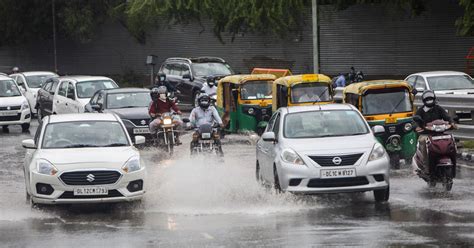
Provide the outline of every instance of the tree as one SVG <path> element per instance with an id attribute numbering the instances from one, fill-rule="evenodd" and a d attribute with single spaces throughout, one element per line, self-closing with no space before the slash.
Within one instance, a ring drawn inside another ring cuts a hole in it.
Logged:
<path id="1" fill-rule="evenodd" d="M 460 17 L 456 22 L 456 26 L 458 27 L 458 31 L 460 35 L 465 36 L 474 36 L 474 1 L 470 0 L 460 0 L 459 4 L 464 8 L 464 16 Z"/>

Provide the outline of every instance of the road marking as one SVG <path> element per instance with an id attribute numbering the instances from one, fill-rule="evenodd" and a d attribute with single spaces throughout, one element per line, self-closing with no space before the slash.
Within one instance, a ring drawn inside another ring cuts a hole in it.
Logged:
<path id="1" fill-rule="evenodd" d="M 204 232 L 205 233 L 201 233 L 206 239 L 210 239 L 211 240 L 215 238 L 209 234 Z"/>
<path id="2" fill-rule="evenodd" d="M 402 202 L 407 203 L 409 202 L 405 200 L 400 198 L 396 198 L 392 197 L 391 199 Z"/>

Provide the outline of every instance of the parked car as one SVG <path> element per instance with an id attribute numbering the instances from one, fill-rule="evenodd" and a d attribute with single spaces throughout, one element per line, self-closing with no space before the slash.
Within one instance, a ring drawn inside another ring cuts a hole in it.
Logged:
<path id="1" fill-rule="evenodd" d="M 150 140 L 152 139 L 149 128 L 150 117 L 148 112 L 148 108 L 151 102 L 150 91 L 151 90 L 138 88 L 121 88 L 117 89 L 106 89 L 97 91 L 85 107 L 85 112 L 114 113 L 121 118 L 130 136 L 133 137 L 137 135 L 145 135 L 146 138 Z"/>
<path id="2" fill-rule="evenodd" d="M 474 94 L 474 80 L 468 75 L 462 72 L 450 71 L 433 71 L 429 72 L 424 72 L 412 74 L 408 76 L 405 80 L 411 84 L 415 88 L 420 92 L 427 90 L 432 90 L 439 94 Z"/>
<path id="3" fill-rule="evenodd" d="M 36 106 L 36 100 L 38 91 L 42 85 L 47 79 L 58 76 L 57 74 L 52 72 L 46 71 L 30 71 L 28 72 L 24 72 L 12 74 L 9 76 L 14 79 L 21 88 L 25 96 L 28 100 L 29 104 L 31 108 L 30 110 L 34 115 L 37 114 L 37 109 L 33 108 Z"/>
<path id="4" fill-rule="evenodd" d="M 168 58 L 161 66 L 159 72 L 166 74 L 168 80 L 175 88 L 182 93 L 176 95 L 181 104 L 188 105 L 192 105 L 197 102 L 197 98 L 203 85 L 206 81 L 207 77 L 213 76 L 219 79 L 223 77 L 234 73 L 230 66 L 223 59 L 214 57 L 200 57 L 196 58 Z"/>
<path id="5" fill-rule="evenodd" d="M 36 103 L 35 108 L 37 111 L 38 118 L 41 122 L 41 119 L 45 116 L 53 114 L 53 101 L 55 93 L 59 84 L 59 78 L 54 77 L 47 80 L 45 82 L 39 90 L 38 89 L 37 99 Z"/>
<path id="6" fill-rule="evenodd" d="M 82 114 L 52 115 L 44 118 L 37 130 L 34 139 L 23 140 L 22 144 L 27 150 L 24 166 L 26 193 L 27 198 L 33 204 L 91 203 L 129 201 L 140 200 L 145 193 L 144 184 L 146 172 L 139 154 L 119 117 L 113 114 L 103 114 L 89 113 Z M 142 144 L 146 139 L 142 136 L 135 136 L 135 144 Z"/>
<path id="7" fill-rule="evenodd" d="M 94 93 L 102 89 L 107 89 L 118 88 L 118 85 L 110 78 L 98 76 L 67 76 L 59 78 L 59 84 L 53 97 L 53 107 L 52 111 L 54 114 L 75 113 L 83 113 L 85 106 L 90 100 Z"/>
<path id="8" fill-rule="evenodd" d="M 13 79 L 9 77 L 0 75 L 0 126 L 2 126 L 5 131 L 9 125 L 21 125 L 23 131 L 28 131 L 30 126 L 31 116 L 30 107 L 26 98 L 22 93 L 20 89 Z"/>
<path id="9" fill-rule="evenodd" d="M 381 133 L 385 131 L 382 126 L 375 126 L 372 131 L 364 118 L 357 109 L 350 105 L 342 104 L 325 104 L 327 105 L 283 107 L 277 110 L 273 115 L 264 133 L 257 144 L 257 153 L 256 172 L 257 180 L 265 184 L 271 184 L 279 191 L 308 194 L 373 191 L 375 200 L 380 202 L 389 200 L 389 158 L 383 146 L 376 139 L 373 133 Z"/>

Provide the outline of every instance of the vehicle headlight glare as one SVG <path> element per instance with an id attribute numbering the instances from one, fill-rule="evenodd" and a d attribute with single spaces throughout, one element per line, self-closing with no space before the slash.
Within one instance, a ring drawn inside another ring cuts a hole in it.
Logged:
<path id="1" fill-rule="evenodd" d="M 369 161 L 373 161 L 381 158 L 384 157 L 385 153 L 385 149 L 384 148 L 380 143 L 376 143 L 369 157 Z"/>
<path id="2" fill-rule="evenodd" d="M 407 132 L 411 131 L 413 127 L 414 126 L 410 123 L 406 123 L 404 127 L 404 130 Z"/>
<path id="3" fill-rule="evenodd" d="M 171 125 L 172 123 L 172 122 L 171 118 L 167 118 L 163 119 L 163 124 L 166 125 Z"/>
<path id="4" fill-rule="evenodd" d="M 254 108 L 249 108 L 248 110 L 248 114 L 249 114 L 253 115 L 255 112 Z"/>
<path id="5" fill-rule="evenodd" d="M 37 165 L 37 169 L 38 173 L 46 175 L 54 175 L 58 172 L 57 168 L 52 165 L 49 161 L 45 160 L 38 160 Z"/>
<path id="6" fill-rule="evenodd" d="M 122 168 L 123 171 L 127 173 L 133 172 L 139 170 L 141 167 L 140 159 L 137 157 L 132 157 L 132 158 L 128 160 Z"/>
<path id="7" fill-rule="evenodd" d="M 281 154 L 281 158 L 284 162 L 294 164 L 300 165 L 304 165 L 304 163 L 303 161 L 297 153 L 296 155 L 296 152 L 290 149 L 285 149 Z"/>

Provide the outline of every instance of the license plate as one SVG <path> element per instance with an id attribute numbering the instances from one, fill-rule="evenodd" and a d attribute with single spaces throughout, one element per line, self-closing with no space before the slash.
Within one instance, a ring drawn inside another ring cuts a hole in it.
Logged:
<path id="1" fill-rule="evenodd" d="M 209 133 L 203 133 L 202 136 L 203 139 L 207 139 L 211 138 L 211 134 Z"/>
<path id="2" fill-rule="evenodd" d="M 146 134 L 150 133 L 150 132 L 149 128 L 134 128 L 133 131 L 134 134 Z"/>
<path id="3" fill-rule="evenodd" d="M 355 169 L 334 169 L 330 170 L 321 170 L 321 178 L 341 178 L 352 177 L 356 177 L 356 173 Z"/>
<path id="4" fill-rule="evenodd" d="M 19 113 L 17 111 L 0 111 L 0 116 L 15 116 Z"/>
<path id="5" fill-rule="evenodd" d="M 106 195 L 108 194 L 108 190 L 106 188 L 102 187 L 87 187 L 85 188 L 75 188 L 74 190 L 74 194 L 75 196 L 92 195 Z"/>
<path id="6" fill-rule="evenodd" d="M 389 124 L 393 124 L 397 122 L 397 118 L 395 117 L 389 117 L 385 119 L 385 123 Z"/>

